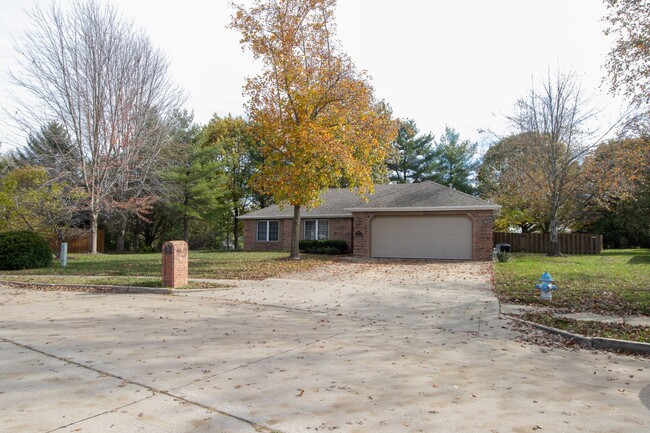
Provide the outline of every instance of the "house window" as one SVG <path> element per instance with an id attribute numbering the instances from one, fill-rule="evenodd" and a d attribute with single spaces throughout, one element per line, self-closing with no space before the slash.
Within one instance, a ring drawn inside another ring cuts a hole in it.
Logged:
<path id="1" fill-rule="evenodd" d="M 329 239 L 329 220 L 305 220 L 304 231 L 304 240 L 325 240 Z"/>
<path id="2" fill-rule="evenodd" d="M 279 241 L 279 222 L 276 220 L 264 220 L 260 221 L 257 221 L 257 242 L 264 242 Z"/>

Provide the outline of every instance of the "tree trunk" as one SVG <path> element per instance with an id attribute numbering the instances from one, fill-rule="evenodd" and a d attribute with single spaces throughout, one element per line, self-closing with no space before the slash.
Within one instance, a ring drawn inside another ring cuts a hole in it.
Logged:
<path id="1" fill-rule="evenodd" d="M 558 230 L 557 217 L 555 214 L 551 219 L 550 224 L 550 243 L 549 256 L 557 257 L 562 255 L 560 249 L 558 234 Z"/>
<path id="2" fill-rule="evenodd" d="M 238 233 L 239 225 L 238 218 L 239 214 L 238 210 L 239 210 L 235 205 L 234 209 L 233 228 L 233 244 L 234 250 L 238 250 L 239 248 L 239 238 Z"/>
<path id="3" fill-rule="evenodd" d="M 559 241 L 558 236 L 558 222 L 559 200 L 559 193 L 554 191 L 550 219 L 549 225 L 550 239 L 550 243 L 549 256 L 557 257 L 562 255 L 560 249 Z"/>
<path id="4" fill-rule="evenodd" d="M 140 237 L 141 225 L 141 221 L 138 219 L 134 227 L 133 232 L 133 247 L 135 252 L 138 253 L 140 252 Z"/>
<path id="5" fill-rule="evenodd" d="M 97 234 L 98 214 L 91 211 L 91 254 L 97 254 Z"/>
<path id="6" fill-rule="evenodd" d="M 299 250 L 299 239 L 300 217 L 300 205 L 294 205 L 294 213 L 292 225 L 291 246 L 290 259 L 300 259 Z"/>
<path id="7" fill-rule="evenodd" d="M 144 229 L 144 244 L 148 247 L 153 247 L 154 241 L 156 240 L 156 236 L 155 235 L 154 230 L 149 227 L 145 226 Z"/>
<path id="8" fill-rule="evenodd" d="M 117 235 L 116 246 L 116 252 L 119 254 L 123 254 L 125 251 L 125 240 L 127 221 L 125 213 L 120 213 L 119 218 L 119 226 Z"/>

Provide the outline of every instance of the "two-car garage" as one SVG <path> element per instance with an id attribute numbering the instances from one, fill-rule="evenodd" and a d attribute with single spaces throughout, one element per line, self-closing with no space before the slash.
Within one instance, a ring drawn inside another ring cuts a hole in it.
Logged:
<path id="1" fill-rule="evenodd" d="M 456 215 L 440 216 L 426 216 L 375 216 L 371 221 L 371 240 L 370 245 L 371 257 L 380 258 L 412 258 L 472 260 L 472 222 L 469 217 Z"/>

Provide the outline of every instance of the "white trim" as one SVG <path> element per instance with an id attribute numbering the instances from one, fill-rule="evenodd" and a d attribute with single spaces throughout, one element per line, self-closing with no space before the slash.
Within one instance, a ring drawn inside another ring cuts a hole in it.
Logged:
<path id="1" fill-rule="evenodd" d="M 330 240 L 330 231 L 331 225 L 329 219 L 319 218 L 321 219 L 315 218 L 301 218 L 301 221 L 303 221 L 303 239 L 308 241 L 307 236 L 306 226 L 307 227 L 306 223 L 309 221 L 314 221 L 315 223 L 314 230 L 315 228 L 315 240 L 319 240 L 319 227 L 321 222 L 326 221 L 327 223 L 327 238 L 322 240 Z M 313 239 L 308 239 L 311 240 Z"/>
<path id="2" fill-rule="evenodd" d="M 255 228 L 255 236 L 256 242 L 280 242 L 280 225 L 279 220 L 275 219 L 267 219 L 265 220 L 257 220 Z M 277 234 L 278 238 L 273 240 L 270 239 L 270 225 L 271 221 L 277 223 Z M 259 239 L 259 227 L 260 223 L 266 223 L 266 228 L 265 232 L 266 236 L 266 239 Z"/>
<path id="3" fill-rule="evenodd" d="M 452 211 L 475 210 L 501 210 L 501 205 L 484 205 L 482 206 L 448 206 L 426 207 L 395 207 L 373 208 L 346 208 L 343 210 L 350 212 L 412 212 L 435 211 Z"/>
<path id="4" fill-rule="evenodd" d="M 293 219 L 293 216 L 286 215 L 264 216 L 244 215 L 238 217 L 238 219 L 247 220 L 265 220 L 272 219 L 276 220 L 285 219 Z M 327 219 L 348 218 L 352 218 L 352 214 L 351 213 L 347 214 L 336 214 L 318 215 L 314 216 L 310 215 L 301 215 L 301 220 L 308 219 Z"/>

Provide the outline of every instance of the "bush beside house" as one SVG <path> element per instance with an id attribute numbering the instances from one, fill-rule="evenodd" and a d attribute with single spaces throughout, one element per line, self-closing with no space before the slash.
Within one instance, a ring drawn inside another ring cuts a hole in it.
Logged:
<path id="1" fill-rule="evenodd" d="M 305 253 L 326 254 L 342 254 L 348 251 L 348 245 L 345 241 L 339 240 L 301 240 L 299 244 L 299 249 Z"/>

